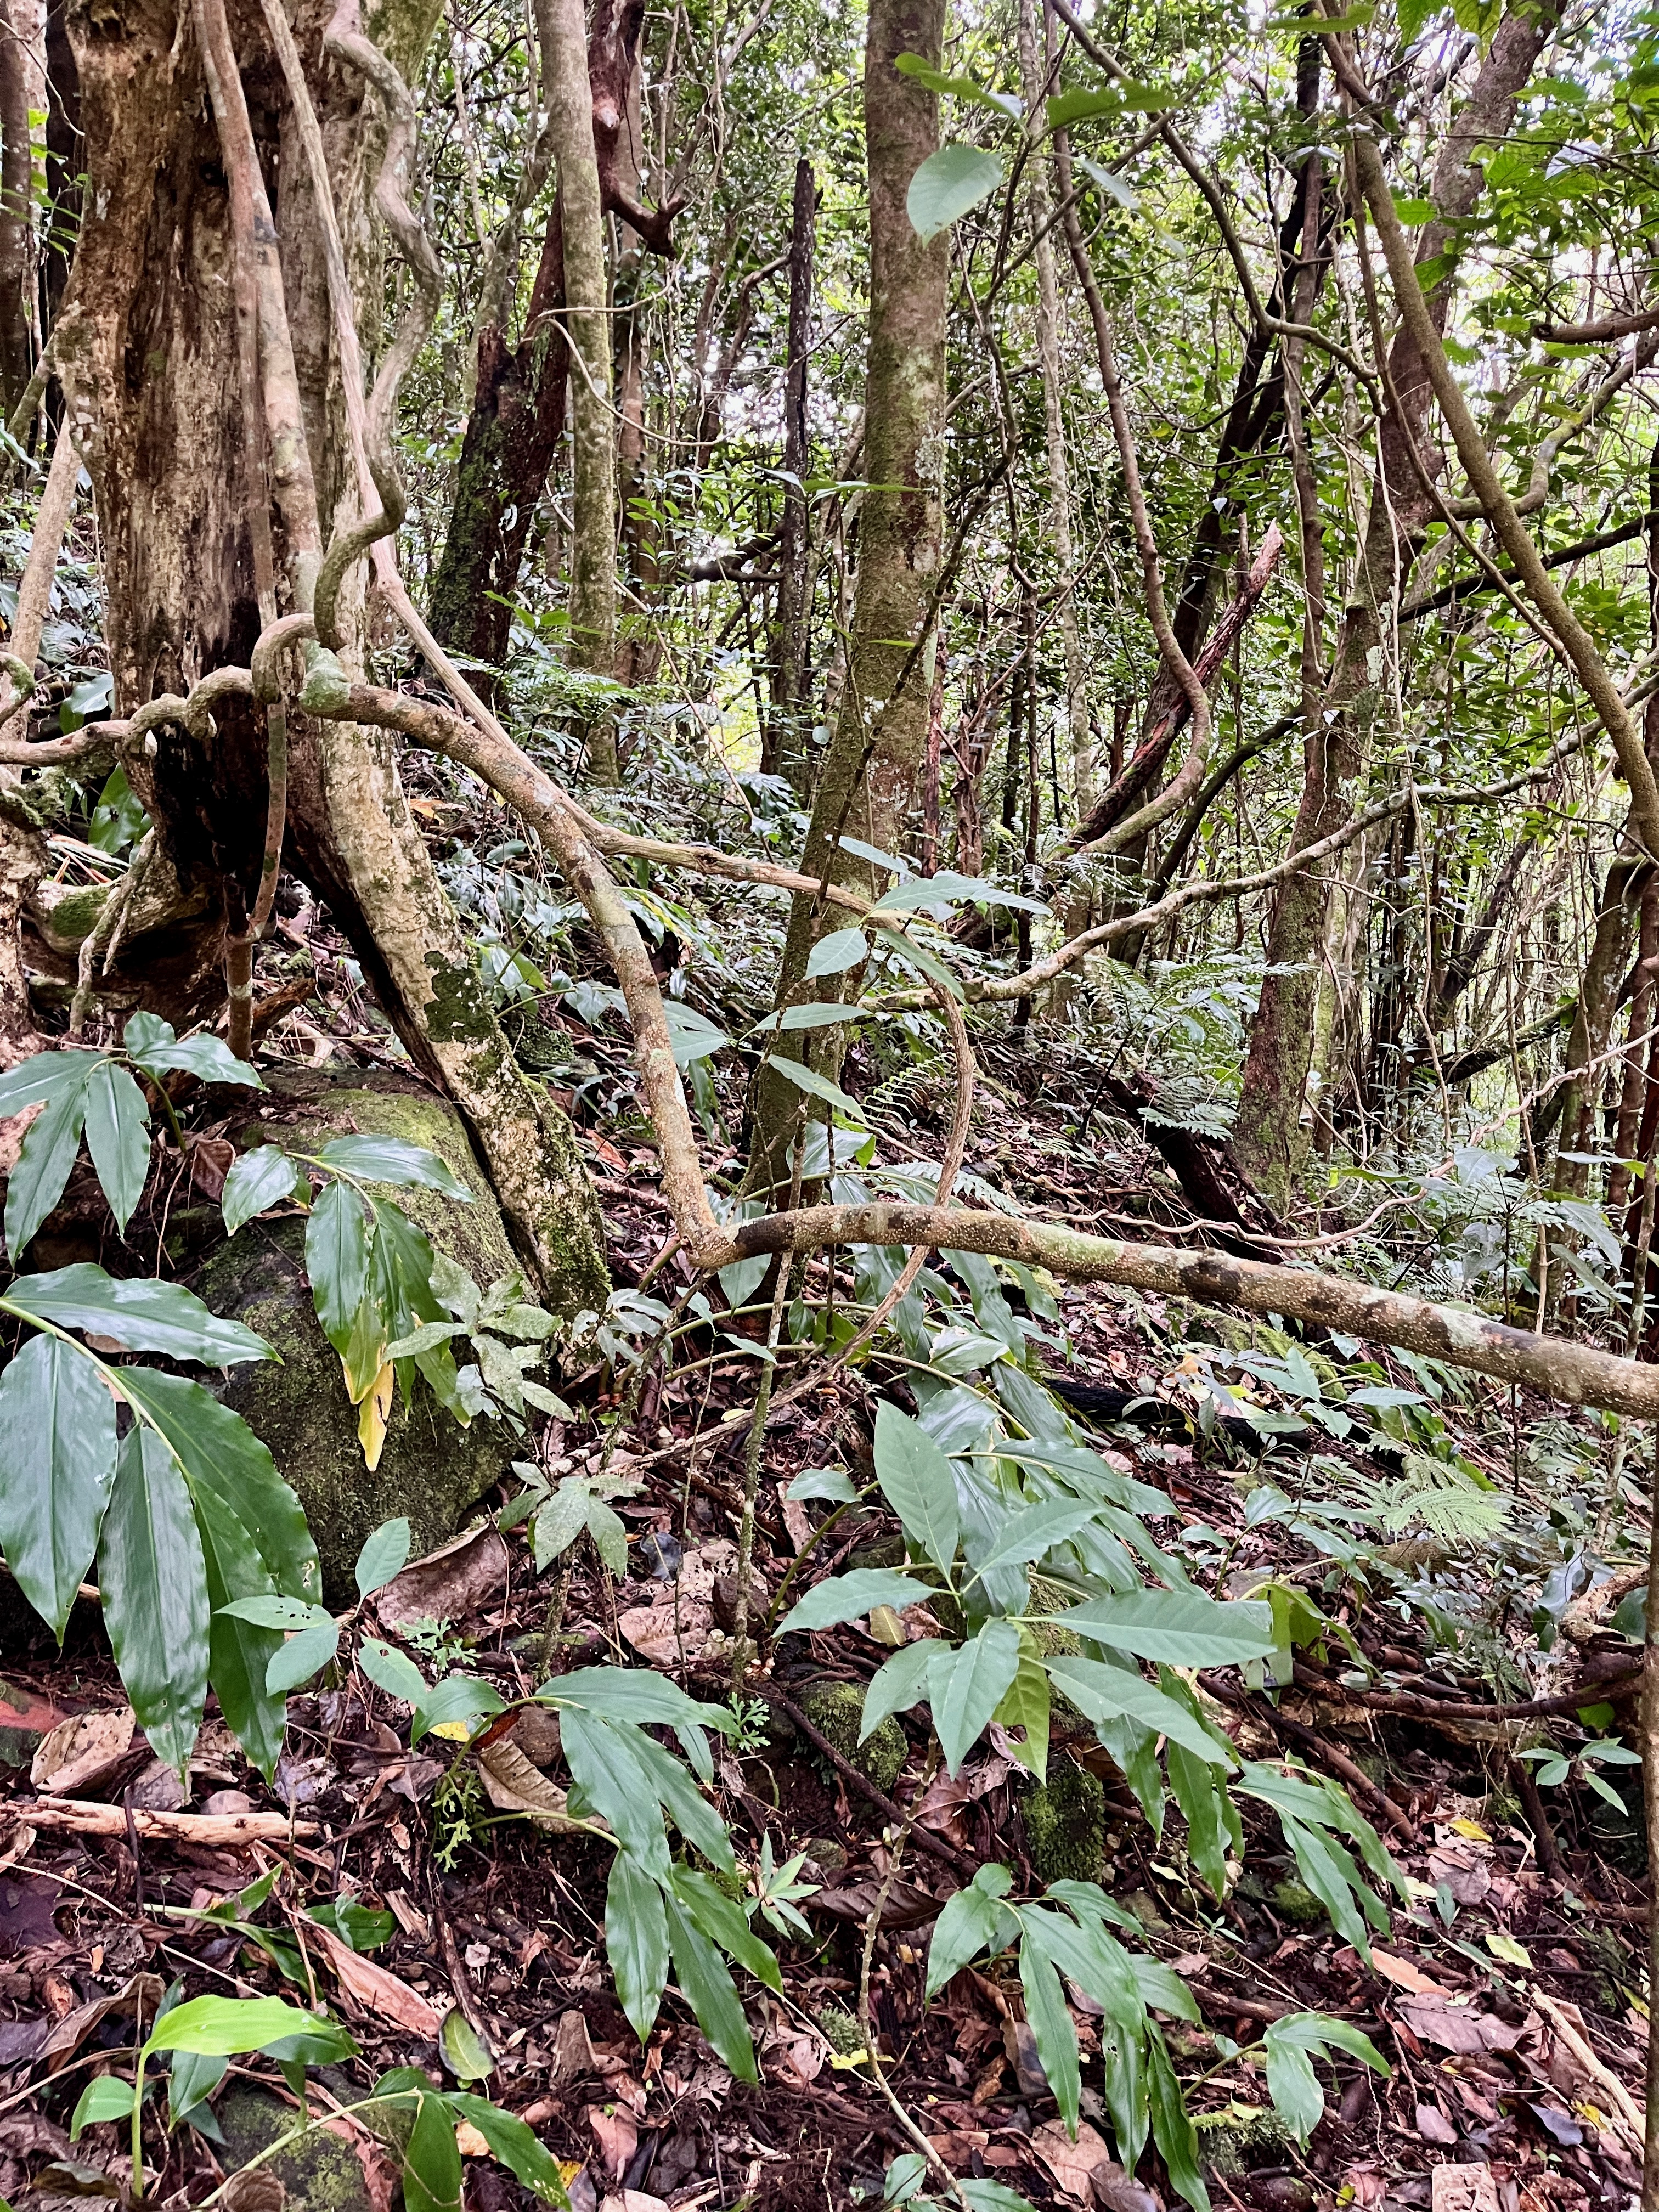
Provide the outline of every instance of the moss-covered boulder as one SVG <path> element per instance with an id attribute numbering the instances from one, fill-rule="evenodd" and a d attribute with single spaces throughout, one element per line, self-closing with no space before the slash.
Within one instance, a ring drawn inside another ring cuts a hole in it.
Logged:
<path id="1" fill-rule="evenodd" d="M 305 1224 L 297 1218 L 250 1224 L 210 1258 L 195 1287 L 213 1311 L 240 1321 L 271 1342 L 282 1360 L 234 1369 L 218 1390 L 262 1439 L 303 1503 L 321 1560 L 326 1599 L 348 1603 L 355 1590 L 352 1568 L 366 1536 L 387 1518 L 409 1517 L 416 1556 L 452 1536 L 467 1509 L 501 1479 L 520 1445 L 503 1423 L 479 1419 L 463 1428 L 417 1381 L 411 1407 L 395 1402 L 378 1468 L 368 1471 L 337 1356 L 316 1320 L 303 1258 Z M 232 1135 L 240 1151 L 274 1142 L 292 1152 L 313 1153 L 336 1134 L 394 1136 L 438 1153 L 474 1194 L 468 1205 L 427 1190 L 376 1190 L 398 1202 L 434 1245 L 467 1269 L 483 1290 L 517 1266 L 500 1212 L 457 1114 L 443 1101 L 404 1089 L 364 1086 L 270 1098 Z"/>
<path id="2" fill-rule="evenodd" d="M 863 1685 L 840 1681 L 821 1681 L 801 1692 L 799 1701 L 802 1713 L 836 1750 L 880 1790 L 890 1796 L 908 1754 L 908 1740 L 897 1719 L 889 1716 L 861 1744 L 859 1740 L 865 1693 Z"/>
<path id="3" fill-rule="evenodd" d="M 1101 1882 L 1106 1865 L 1104 1791 L 1098 1778 L 1062 1755 L 1051 1759 L 1046 1784 L 1032 1789 L 1024 1799 L 1023 1810 L 1028 1850 L 1036 1879 L 1043 1886 L 1061 1880 Z"/>
<path id="4" fill-rule="evenodd" d="M 286 2207 L 295 2212 L 371 2212 L 371 2201 L 362 2166 L 349 2142 L 322 2127 L 301 2134 L 302 2114 L 264 2089 L 240 2082 L 234 2084 L 218 2103 L 215 2116 L 224 2139 L 220 2160 L 228 2173 L 238 2171 L 283 2137 L 298 2136 L 294 2148 L 277 2152 L 264 2161 L 264 2168 L 283 2185 Z"/>

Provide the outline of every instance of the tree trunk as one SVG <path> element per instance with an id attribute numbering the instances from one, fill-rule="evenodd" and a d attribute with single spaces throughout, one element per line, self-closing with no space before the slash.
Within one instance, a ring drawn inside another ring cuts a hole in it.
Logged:
<path id="1" fill-rule="evenodd" d="M 1306 744 L 1304 792 L 1292 836 L 1293 852 L 1330 835 L 1348 819 L 1380 697 L 1384 645 L 1414 558 L 1413 538 L 1435 508 L 1422 475 L 1437 465 L 1421 441 L 1433 401 L 1425 365 L 1408 331 L 1401 328 L 1389 351 L 1389 404 L 1377 430 L 1377 476 L 1358 563 L 1355 599 L 1346 611 L 1321 709 L 1311 718 Z M 1231 1145 L 1241 1170 L 1284 1208 L 1300 1158 L 1300 1120 L 1316 1026 L 1314 1017 L 1328 890 L 1328 872 L 1319 869 L 1286 877 L 1275 902 L 1267 948 L 1268 964 L 1253 1027 Z M 1437 159 L 1431 196 L 1437 215 L 1422 231 L 1417 264 L 1440 267 L 1430 299 L 1437 326 L 1443 331 L 1455 287 L 1455 226 L 1472 212 L 1484 185 L 1476 154 L 1506 136 L 1517 100 L 1553 28 L 1558 11 L 1553 1 L 1539 9 L 1506 15 Z"/>
<path id="2" fill-rule="evenodd" d="M 809 559 L 809 507 L 802 484 L 807 472 L 810 452 L 806 410 L 809 353 L 811 346 L 817 187 L 811 162 L 803 156 L 797 164 L 792 211 L 787 368 L 784 406 L 784 469 L 788 475 L 777 553 L 778 585 L 770 657 L 770 708 L 764 730 L 762 769 L 766 773 L 791 773 L 797 789 L 805 794 L 810 696 L 807 586 Z"/>
<path id="3" fill-rule="evenodd" d="M 202 46 L 171 0 L 130 0 L 117 24 L 99 0 L 70 0 L 68 21 L 84 103 L 89 209 L 58 338 L 60 364 L 99 505 L 107 594 L 107 633 L 118 710 L 128 712 L 163 691 L 183 691 L 222 664 L 246 665 L 261 624 L 249 533 L 246 433 L 265 446 L 267 422 L 244 422 L 239 362 L 234 129 L 221 144 L 204 121 Z M 295 714 L 290 717 L 289 856 L 343 928 L 412 1059 L 465 1113 L 522 1254 L 548 1297 L 568 1311 L 605 1299 L 601 1226 L 568 1122 L 523 1080 L 507 1046 L 404 799 L 386 738 Z M 222 925 L 252 906 L 262 869 L 267 793 L 264 732 L 247 702 L 228 699 L 201 736 L 167 723 L 135 775 L 182 894 L 180 918 L 126 949 L 127 971 L 149 982 L 156 960 L 173 1007 L 203 1012 L 222 1002 Z M 230 33 L 264 136 L 256 150 L 288 186 L 274 210 L 283 258 L 261 298 L 261 353 L 274 389 L 285 348 L 289 385 L 305 403 L 295 452 L 270 422 L 285 587 L 303 602 L 321 520 L 353 477 L 340 432 L 338 391 L 319 369 L 333 356 L 331 322 L 304 272 L 321 262 L 281 72 L 257 13 L 240 7 Z M 386 141 L 379 109 L 354 68 L 321 64 L 322 5 L 295 27 L 337 165 L 333 185 L 360 302 L 385 295 L 368 194 Z M 383 48 L 406 71 L 417 62 L 436 11 L 413 8 L 378 23 Z M 361 628 L 362 586 L 350 600 Z"/>
<path id="4" fill-rule="evenodd" d="M 840 848 L 844 835 L 888 853 L 896 849 L 915 800 L 927 738 L 935 646 L 933 598 L 940 566 L 947 238 L 922 242 L 909 222 L 905 198 L 915 170 L 939 146 L 939 96 L 893 66 L 900 54 L 916 53 L 937 70 L 941 55 L 945 0 L 874 0 L 869 14 L 864 86 L 870 209 L 871 269 L 864 464 L 854 629 L 845 699 L 819 769 L 802 872 L 875 893 L 883 872 Z M 757 1087 L 755 1137 L 764 1185 L 782 1174 L 781 1152 L 802 1094 L 782 1078 L 764 1070 Z M 777 1002 L 789 1004 L 801 985 L 812 944 L 837 921 L 814 901 L 798 895 L 792 908 Z M 844 1032 L 833 1027 L 810 1033 L 811 1048 L 785 1039 L 783 1048 L 834 1077 L 844 1050 Z M 839 998 L 849 978 L 829 979 Z"/>
<path id="5" fill-rule="evenodd" d="M 33 149 L 29 121 L 29 46 L 15 5 L 0 8 L 0 401 L 8 417 L 21 397 L 33 372 L 34 263 L 32 191 Z"/>

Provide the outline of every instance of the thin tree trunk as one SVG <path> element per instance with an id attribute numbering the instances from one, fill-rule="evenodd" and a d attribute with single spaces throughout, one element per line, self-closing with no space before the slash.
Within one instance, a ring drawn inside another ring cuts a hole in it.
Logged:
<path id="1" fill-rule="evenodd" d="M 8 417 L 24 392 L 32 374 L 35 282 L 32 191 L 33 148 L 29 120 L 29 47 L 15 5 L 0 7 L 0 402 Z"/>
<path id="2" fill-rule="evenodd" d="M 764 726 L 762 767 L 766 773 L 789 773 L 798 790 L 805 793 L 809 650 L 807 591 L 810 511 L 804 489 L 810 453 L 807 417 L 808 362 L 811 350 L 817 186 L 811 162 L 804 155 L 797 163 L 792 209 L 787 364 L 784 404 L 784 468 L 787 476 L 777 555 L 778 585 L 770 658 L 770 709 Z"/>

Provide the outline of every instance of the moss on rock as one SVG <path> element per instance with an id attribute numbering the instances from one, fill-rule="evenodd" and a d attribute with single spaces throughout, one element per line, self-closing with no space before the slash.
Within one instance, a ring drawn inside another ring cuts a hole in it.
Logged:
<path id="1" fill-rule="evenodd" d="M 1101 1882 L 1106 1866 L 1104 1791 L 1096 1776 L 1063 1756 L 1051 1759 L 1047 1784 L 1033 1788 L 1024 1797 L 1023 1807 L 1027 1845 L 1035 1876 L 1043 1886 L 1061 1880 Z"/>
<path id="2" fill-rule="evenodd" d="M 362 2167 L 349 2144 L 325 2129 L 313 2129 L 290 2150 L 280 2151 L 264 2161 L 264 2168 L 282 2183 L 292 2212 L 370 2212 L 370 2200 Z M 225 2141 L 221 2160 L 227 2172 L 238 2171 L 274 2142 L 298 2132 L 303 2124 L 301 2114 L 264 2089 L 236 2082 L 222 2098 L 215 2113 Z"/>
<path id="3" fill-rule="evenodd" d="M 1313 1925 L 1327 1917 L 1326 1907 L 1317 1896 L 1301 1881 L 1293 1878 L 1274 1884 L 1271 1892 L 1273 1908 L 1279 1917 L 1297 1925 Z"/>
<path id="4" fill-rule="evenodd" d="M 304 1222 L 297 1218 L 249 1226 L 211 1257 L 196 1287 L 214 1312 L 240 1321 L 271 1342 L 282 1361 L 237 1367 L 219 1387 L 219 1395 L 250 1423 L 301 1499 L 318 1547 L 328 1601 L 350 1601 L 355 1559 L 369 1533 L 386 1519 L 408 1516 L 416 1556 L 448 1539 L 467 1510 L 505 1474 L 520 1444 L 504 1423 L 478 1419 L 464 1429 L 417 1381 L 410 1408 L 396 1399 L 379 1468 L 367 1470 L 337 1358 L 317 1322 L 304 1264 Z M 340 1090 L 281 1121 L 251 1120 L 235 1136 L 240 1150 L 274 1141 L 292 1152 L 314 1152 L 332 1136 L 348 1133 L 397 1137 L 437 1152 L 475 1194 L 468 1205 L 423 1190 L 386 1191 L 439 1249 L 465 1267 L 482 1289 L 514 1270 L 515 1262 L 500 1214 L 456 1113 L 440 1100 L 397 1091 Z"/>
<path id="5" fill-rule="evenodd" d="M 896 1717 L 885 1718 L 863 1743 L 859 1742 L 865 1691 L 857 1684 L 834 1681 L 815 1684 L 802 1693 L 799 1700 L 802 1712 L 837 1752 L 884 1794 L 890 1794 L 908 1753 L 908 1739 Z"/>

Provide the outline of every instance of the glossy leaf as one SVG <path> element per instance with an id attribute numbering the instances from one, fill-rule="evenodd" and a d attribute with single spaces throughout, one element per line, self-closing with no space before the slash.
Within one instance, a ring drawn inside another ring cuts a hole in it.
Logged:
<path id="1" fill-rule="evenodd" d="M 709 1877 L 692 1869 L 677 1866 L 673 1877 L 674 1893 L 702 1932 L 764 1985 L 781 1996 L 782 1984 L 778 1961 L 768 1945 L 753 1933 L 744 1910 Z"/>
<path id="2" fill-rule="evenodd" d="M 1196 2135 L 1162 2036 L 1154 2028 L 1146 2039 L 1146 2084 L 1153 2137 L 1162 2154 L 1173 2187 L 1196 2212 L 1209 2212 L 1210 2198 L 1200 2169 Z"/>
<path id="3" fill-rule="evenodd" d="M 222 1040 L 204 1032 L 179 1042 L 172 1025 L 153 1014 L 142 1012 L 131 1018 L 124 1034 L 124 1048 L 136 1063 L 155 1079 L 169 1072 L 187 1073 L 207 1083 L 231 1084 L 257 1089 L 265 1087 L 254 1068 L 235 1056 Z"/>
<path id="4" fill-rule="evenodd" d="M 511 2172 L 516 2179 L 545 2203 L 562 2207 L 569 2203 L 557 2162 L 524 2121 L 474 2094 L 453 2091 L 448 2100 L 452 2111 L 460 2118 L 470 2120 L 486 2141 L 494 2157 Z"/>
<path id="5" fill-rule="evenodd" d="M 503 1701 L 491 1686 L 475 1678 L 453 1674 L 444 1678 L 427 1692 L 416 1707 L 411 1728 L 411 1746 L 431 1729 L 459 1723 L 470 1729 L 477 1719 L 504 1711 Z"/>
<path id="6" fill-rule="evenodd" d="M 921 1425 L 884 1399 L 878 1409 L 874 1442 L 874 1463 L 878 1483 L 915 1548 L 918 1546 L 937 1566 L 948 1574 L 957 1551 L 960 1532 L 960 1516 L 954 1474 L 949 1460 Z"/>
<path id="7" fill-rule="evenodd" d="M 133 2101 L 132 2085 L 115 2076 L 103 2075 L 87 2083 L 75 2107 L 69 2130 L 71 2142 L 76 2141 L 88 2125 L 131 2118 Z"/>
<path id="8" fill-rule="evenodd" d="M 1022 1627 L 1019 1632 L 1019 1659 L 1015 1675 L 992 1717 L 1007 1731 L 1024 1727 L 1024 1741 L 1011 1743 L 1012 1753 L 1041 1783 L 1045 1781 L 1049 1744 L 1052 1700 L 1048 1677 L 1030 1631 Z"/>
<path id="9" fill-rule="evenodd" d="M 1019 1969 L 1027 2019 L 1032 2029 L 1039 2057 L 1067 2131 L 1076 2138 L 1081 2087 L 1079 2045 L 1055 1966 L 1028 1939 L 1020 1945 Z"/>
<path id="10" fill-rule="evenodd" d="M 951 1656 L 937 1657 L 930 1672 L 929 1692 L 933 1720 L 948 1772 L 956 1774 L 1015 1679 L 1020 1656 L 1019 1633 L 1012 1621 L 994 1619 Z"/>
<path id="11" fill-rule="evenodd" d="M 305 1250 L 307 1269 L 319 1322 L 337 1352 L 344 1354 L 367 1288 L 369 1258 L 368 1234 L 362 1200 L 348 1183 L 333 1181 L 320 1194 L 307 1221 Z"/>
<path id="12" fill-rule="evenodd" d="M 213 1490 L 189 1484 L 201 1541 L 211 1617 L 208 1674 L 227 1723 L 250 1759 L 269 1779 L 282 1750 L 286 1705 L 267 1691 L 265 1679 L 270 1660 L 282 1645 L 282 1633 L 238 1620 L 225 1609 L 240 1598 L 274 1594 L 274 1584 L 249 1531 Z"/>
<path id="13" fill-rule="evenodd" d="M 1217 1601 L 1194 1590 L 1150 1589 L 1091 1601 L 1061 1615 L 1066 1626 L 1083 1638 L 1137 1657 L 1193 1668 L 1238 1665 L 1271 1654 L 1276 1644 L 1269 1605 L 1254 1601 Z"/>
<path id="14" fill-rule="evenodd" d="M 115 1405 L 88 1356 L 60 1339 L 40 1334 L 28 1340 L 0 1375 L 0 1549 L 24 1595 L 61 1641 L 79 1585 L 88 1572 L 115 1476 L 117 1439 Z"/>
<path id="15" fill-rule="evenodd" d="M 80 1262 L 50 1272 L 18 1277 L 4 1292 L 7 1303 L 56 1326 L 106 1335 L 127 1349 L 216 1367 L 276 1358 L 273 1346 L 242 1324 L 214 1315 L 198 1297 L 180 1285 L 145 1277 L 116 1279 L 94 1263 Z"/>
<path id="16" fill-rule="evenodd" d="M 829 975 L 842 973 L 862 963 L 869 957 L 870 945 L 861 930 L 849 927 L 830 933 L 818 939 L 809 955 L 805 970 L 806 980 L 815 980 Z"/>
<path id="17" fill-rule="evenodd" d="M 735 2078 L 757 2085 L 759 2075 L 749 2029 L 732 1978 L 719 1952 L 695 1925 L 686 1910 L 672 1897 L 665 1899 L 674 1972 L 679 1987 L 711 2045 Z"/>
<path id="18" fill-rule="evenodd" d="M 696 1700 L 661 1674 L 650 1668 L 623 1668 L 607 1666 L 583 1668 L 554 1679 L 538 1695 L 559 1710 L 575 1709 L 610 1720 L 626 1721 L 641 1726 L 656 1723 L 676 1726 L 690 1723 L 733 1734 L 738 1725 L 729 1709 Z"/>
<path id="19" fill-rule="evenodd" d="M 666 1911 L 661 1888 L 626 1848 L 615 1853 L 609 1875 L 605 1925 L 605 1949 L 623 2009 L 642 2044 L 647 2039 L 658 2012 L 670 1964 Z"/>
<path id="20" fill-rule="evenodd" d="M 418 1705 L 427 1692 L 427 1684 L 414 1662 L 401 1651 L 377 1638 L 365 1638 L 358 1653 L 358 1663 L 363 1674 L 386 1693 L 413 1706 Z"/>
<path id="21" fill-rule="evenodd" d="M 299 1164 L 278 1146 L 266 1144 L 238 1157 L 227 1175 L 220 1200 L 227 1236 L 234 1236 L 251 1219 L 293 1196 L 304 1182 Z"/>
<path id="22" fill-rule="evenodd" d="M 1059 1655 L 1044 1661 L 1053 1682 L 1091 1718 L 1123 1717 L 1169 1737 L 1210 1762 L 1231 1766 L 1231 1757 L 1182 1706 L 1149 1683 L 1137 1673 L 1069 1655 Z"/>
<path id="23" fill-rule="evenodd" d="M 15 1267 L 39 1227 L 59 1200 L 79 1150 L 86 1107 L 86 1084 L 67 1085 L 47 1103 L 24 1134 L 17 1158 L 9 1176 L 5 1214 L 5 1237 L 9 1256 Z"/>
<path id="24" fill-rule="evenodd" d="M 485 2080 L 495 2071 L 496 2061 L 459 2006 L 455 2006 L 443 2017 L 438 2044 L 442 2062 L 448 2071 L 463 2082 Z"/>
<path id="25" fill-rule="evenodd" d="M 430 1188 L 453 1200 L 470 1203 L 473 1194 L 438 1153 L 396 1138 L 375 1135 L 346 1135 L 330 1140 L 317 1157 L 325 1167 L 365 1180 L 398 1187 Z"/>
<path id="26" fill-rule="evenodd" d="M 382 1522 L 366 1540 L 355 1566 L 355 1577 L 361 1597 L 368 1598 L 391 1582 L 407 1563 L 411 1546 L 411 1531 L 409 1518 L 401 1516 Z"/>
<path id="27" fill-rule="evenodd" d="M 963 143 L 949 144 L 927 157 L 913 174 L 907 195 L 907 212 L 913 228 L 924 243 L 930 242 L 985 199 L 1002 182 L 1003 164 L 997 155 Z"/>
<path id="28" fill-rule="evenodd" d="M 425 2094 L 418 2100 L 414 2124 L 403 2145 L 403 2177 L 405 2212 L 459 2212 L 462 2196 L 462 2164 L 448 2099 L 439 2094 Z"/>
<path id="29" fill-rule="evenodd" d="M 85 1133 L 92 1162 L 119 1231 L 123 1236 L 148 1182 L 150 1160 L 149 1115 L 144 1097 L 131 1073 L 117 1063 L 105 1059 L 94 1068 L 86 1093 Z"/>
<path id="30" fill-rule="evenodd" d="M 0 1073 L 0 1118 L 11 1118 L 28 1105 L 52 1102 L 71 1091 L 83 1090 L 94 1068 L 106 1056 L 84 1049 L 48 1050 L 30 1056 Z"/>
<path id="31" fill-rule="evenodd" d="M 195 1998 L 160 2015 L 144 2044 L 145 2054 L 177 2050 L 204 2055 L 228 2057 L 254 2052 L 286 2036 L 321 2033 L 337 2041 L 350 2042 L 333 2023 L 276 1997 L 234 1998 L 211 1996 Z"/>
<path id="32" fill-rule="evenodd" d="M 882 1665 L 869 1684 L 863 1705 L 859 1740 L 861 1744 L 885 1718 L 895 1713 L 909 1711 L 927 1694 L 927 1674 L 933 1662 L 950 1649 L 939 1638 L 927 1638 L 903 1646 Z"/>
<path id="33" fill-rule="evenodd" d="M 998 1954 L 1014 1940 L 1018 1927 L 1013 1915 L 1001 1901 L 1012 1883 L 1009 1869 L 1000 1865 L 981 1865 L 970 1885 L 951 1896 L 936 1922 L 928 1952 L 925 1996 L 930 2001 L 952 1976 L 981 1953 Z"/>
<path id="34" fill-rule="evenodd" d="M 103 1616 L 125 1692 L 155 1754 L 185 1778 L 203 1713 L 207 1686 L 211 1621 L 203 1547 L 189 1492 L 171 1452 L 150 1429 L 135 1424 L 122 1442 L 99 1548 Z"/>
<path id="35" fill-rule="evenodd" d="M 859 1569 L 822 1582 L 794 1606 L 777 1625 L 777 1636 L 828 1627 L 860 1617 L 881 1604 L 900 1610 L 938 1595 L 936 1589 L 891 1569 Z"/>
<path id="36" fill-rule="evenodd" d="M 265 1689 L 273 1698 L 284 1695 L 310 1680 L 334 1659 L 338 1645 L 338 1627 L 331 1621 L 310 1626 L 289 1638 L 281 1649 L 273 1654 L 266 1668 Z"/>

